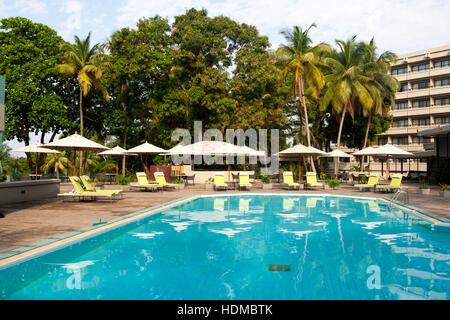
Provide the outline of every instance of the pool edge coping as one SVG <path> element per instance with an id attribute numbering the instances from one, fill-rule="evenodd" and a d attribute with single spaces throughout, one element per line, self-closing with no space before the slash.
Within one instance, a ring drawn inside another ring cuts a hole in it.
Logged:
<path id="1" fill-rule="evenodd" d="M 392 200 L 388 197 L 360 196 L 321 193 L 317 194 L 303 193 L 276 193 L 270 192 L 266 193 L 250 192 L 248 193 L 200 194 L 190 195 L 175 199 L 164 203 L 127 214 L 109 221 L 105 224 L 97 226 L 93 225 L 50 238 L 31 244 L 0 253 L 0 269 L 6 268 L 10 265 L 21 262 L 28 259 L 52 250 L 69 245 L 73 242 L 87 238 L 135 221 L 156 214 L 160 211 L 196 198 L 201 198 L 219 196 L 258 195 L 266 195 L 309 196 L 313 195 L 317 197 L 335 196 L 346 198 L 352 198 L 376 200 L 380 200 L 388 204 L 390 202 L 399 207 L 411 213 L 432 225 L 435 225 L 446 228 L 450 228 L 450 220 L 429 212 L 404 203 L 396 200 Z M 449 221 L 449 222 L 442 221 L 442 219 Z"/>
<path id="2" fill-rule="evenodd" d="M 93 236 L 132 222 L 152 215 L 157 213 L 161 210 L 166 209 L 189 200 L 195 199 L 198 195 L 190 195 L 179 198 L 154 206 L 124 215 L 124 216 L 113 219 L 101 225 L 93 225 L 50 238 L 46 239 L 24 246 L 0 253 L 0 269 L 7 267 L 11 264 L 17 263 L 37 255 L 68 245 L 72 242 Z"/>

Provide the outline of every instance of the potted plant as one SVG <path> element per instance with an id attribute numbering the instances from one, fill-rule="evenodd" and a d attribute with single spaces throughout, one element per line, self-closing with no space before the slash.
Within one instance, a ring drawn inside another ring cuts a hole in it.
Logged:
<path id="1" fill-rule="evenodd" d="M 118 184 L 121 186 L 122 190 L 129 190 L 131 189 L 130 184 L 132 182 L 132 178 L 127 176 L 122 175 L 118 175 L 117 180 Z"/>
<path id="2" fill-rule="evenodd" d="M 424 195 L 428 195 L 430 194 L 430 190 L 429 186 L 425 183 L 422 183 L 419 187 L 419 193 Z"/>
<path id="3" fill-rule="evenodd" d="M 336 179 L 328 179 L 324 185 L 325 189 L 330 188 L 334 190 L 335 188 L 339 186 L 339 181 Z"/>
<path id="4" fill-rule="evenodd" d="M 447 184 L 440 184 L 441 187 L 440 194 L 441 197 L 450 197 L 450 186 Z"/>
<path id="5" fill-rule="evenodd" d="M 184 189 L 185 185 L 184 180 L 183 178 L 177 178 L 174 183 L 177 185 L 177 189 L 181 190 Z"/>
<path id="6" fill-rule="evenodd" d="M 206 190 L 211 190 L 215 189 L 213 187 L 213 183 L 214 179 L 211 177 L 209 178 L 205 181 L 205 186 Z"/>
<path id="7" fill-rule="evenodd" d="M 261 180 L 263 184 L 262 186 L 263 190 L 271 190 L 272 188 L 272 184 L 270 183 L 271 181 L 270 177 L 266 176 L 268 175 L 263 175 L 261 178 Z"/>

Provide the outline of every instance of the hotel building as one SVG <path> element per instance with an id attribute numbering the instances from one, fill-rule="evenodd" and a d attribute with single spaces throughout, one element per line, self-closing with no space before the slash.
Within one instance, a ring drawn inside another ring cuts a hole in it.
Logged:
<path id="1" fill-rule="evenodd" d="M 427 155 L 426 150 L 433 148 L 434 138 L 416 134 L 418 131 L 450 123 L 450 45 L 449 45 L 398 55 L 396 63 L 392 66 L 391 73 L 400 83 L 400 87 L 396 97 L 396 103 L 390 112 L 394 117 L 394 121 L 390 129 L 378 137 L 378 145 L 389 143 L 413 153 Z M 416 170 L 426 172 L 426 158 L 413 160 L 409 165 Z"/>

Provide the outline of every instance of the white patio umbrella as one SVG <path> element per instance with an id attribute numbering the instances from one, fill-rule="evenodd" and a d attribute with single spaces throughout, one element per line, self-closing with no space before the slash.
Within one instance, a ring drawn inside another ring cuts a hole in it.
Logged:
<path id="1" fill-rule="evenodd" d="M 73 175 L 76 176 L 76 163 L 75 165 L 76 153 L 78 151 L 102 151 L 110 149 L 100 144 L 79 135 L 76 132 L 75 134 L 44 145 L 45 148 L 60 150 L 67 150 L 74 151 Z M 80 174 L 81 172 L 81 163 L 80 165 Z"/>
<path id="2" fill-rule="evenodd" d="M 321 156 L 326 155 L 326 152 L 320 150 L 313 147 L 307 147 L 301 144 L 299 144 L 284 150 L 278 153 L 278 155 L 294 156 L 298 156 L 299 158 L 299 178 L 301 181 L 301 157 L 306 156 Z M 292 167 L 292 161 L 291 163 L 291 169 Z"/>
<path id="3" fill-rule="evenodd" d="M 42 147 L 44 145 L 36 141 L 36 143 L 29 145 L 25 147 L 13 150 L 11 151 L 14 152 L 34 153 L 38 154 L 36 156 L 36 163 L 35 180 L 37 180 L 38 172 L 38 166 L 39 168 L 38 162 L 39 154 L 54 154 L 59 153 L 58 151 L 49 149 Z"/>
<path id="4" fill-rule="evenodd" d="M 114 156 L 115 157 L 116 165 L 116 175 L 118 175 L 118 157 L 120 156 L 133 155 L 137 155 L 135 154 L 130 154 L 125 151 L 128 151 L 124 149 L 119 146 L 117 146 L 109 150 L 98 153 L 98 155 L 110 156 Z"/>
<path id="5" fill-rule="evenodd" d="M 350 154 L 346 153 L 341 150 L 337 149 L 336 149 L 331 152 L 330 152 L 323 156 L 324 157 L 333 157 L 344 158 L 348 158 L 353 157 Z"/>
<path id="6" fill-rule="evenodd" d="M 368 155 L 380 157 L 386 157 L 386 167 L 387 171 L 386 176 L 386 181 L 388 181 L 389 173 L 389 166 L 388 159 L 392 157 L 395 157 L 400 158 L 405 157 L 405 158 L 413 156 L 413 154 L 409 152 L 394 146 L 390 144 L 387 144 L 383 146 L 369 151 Z"/>
<path id="7" fill-rule="evenodd" d="M 353 157 L 351 155 L 346 153 L 339 149 L 336 149 L 331 152 L 327 153 L 328 154 L 321 156 L 324 157 L 332 157 L 334 158 L 335 168 L 335 172 L 337 178 L 338 172 L 338 167 L 337 163 L 336 158 L 349 158 Z"/>
<path id="8" fill-rule="evenodd" d="M 148 175 L 148 164 L 147 159 L 148 155 L 153 155 L 166 154 L 169 152 L 168 151 L 161 148 L 153 145 L 147 142 L 144 143 L 129 150 L 128 151 L 124 151 L 125 154 L 132 155 L 145 155 L 145 163 L 144 167 L 147 177 Z"/>
<path id="9" fill-rule="evenodd" d="M 353 156 L 369 156 L 371 151 L 375 150 L 374 149 L 373 147 L 367 147 L 365 148 L 360 150 L 353 153 Z M 361 160 L 361 172 L 365 171 L 362 165 L 362 157 Z M 369 158 L 369 174 L 370 172 L 370 156 Z"/>
<path id="10" fill-rule="evenodd" d="M 221 141 L 201 141 L 185 146 L 180 145 L 180 144 L 169 150 L 168 151 L 170 155 L 218 155 L 255 156 L 265 156 L 265 152 L 256 150 L 245 146 L 239 146 L 229 143 Z M 230 181 L 230 175 L 231 169 L 230 165 L 228 165 L 228 178 Z"/>

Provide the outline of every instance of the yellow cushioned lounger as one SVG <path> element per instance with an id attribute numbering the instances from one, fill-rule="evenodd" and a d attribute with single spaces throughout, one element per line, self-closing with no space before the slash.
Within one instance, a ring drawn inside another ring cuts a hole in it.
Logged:
<path id="1" fill-rule="evenodd" d="M 380 175 L 376 173 L 372 173 L 369 178 L 368 182 L 365 184 L 355 184 L 354 187 L 363 188 L 368 188 L 375 187 L 378 182 Z"/>
<path id="2" fill-rule="evenodd" d="M 382 190 L 388 192 L 392 190 L 397 190 L 401 187 L 402 177 L 404 177 L 400 174 L 398 175 L 393 175 L 393 176 L 389 185 L 376 185 L 375 190 Z"/>
<path id="3" fill-rule="evenodd" d="M 295 183 L 293 177 L 293 173 L 289 171 L 285 171 L 284 173 L 283 171 L 283 183 L 287 185 L 288 189 L 292 188 L 295 189 L 300 189 L 300 185 L 299 183 Z"/>
<path id="4" fill-rule="evenodd" d="M 214 189 L 217 190 L 227 190 L 228 186 L 225 182 L 224 173 L 218 172 L 220 173 L 215 173 L 214 182 Z"/>
<path id="5" fill-rule="evenodd" d="M 169 183 L 167 183 L 163 172 L 155 172 L 154 174 L 157 184 L 163 187 L 170 187 L 174 188 L 178 185 L 177 184 Z"/>
<path id="6" fill-rule="evenodd" d="M 239 174 L 239 187 L 240 189 L 244 188 L 246 189 L 250 189 L 251 186 L 252 188 L 252 184 L 250 184 L 249 179 L 249 174 L 248 172 L 244 172 Z"/>
<path id="7" fill-rule="evenodd" d="M 96 190 L 92 184 L 89 177 L 90 176 L 84 175 L 80 177 L 82 181 L 86 191 L 96 192 L 100 194 L 119 194 L 123 195 L 122 190 Z"/>
<path id="8" fill-rule="evenodd" d="M 317 174 L 314 172 L 307 172 L 306 177 L 306 186 L 309 187 L 323 187 L 323 183 L 318 183 L 317 180 Z"/>

